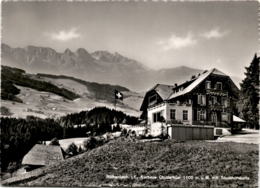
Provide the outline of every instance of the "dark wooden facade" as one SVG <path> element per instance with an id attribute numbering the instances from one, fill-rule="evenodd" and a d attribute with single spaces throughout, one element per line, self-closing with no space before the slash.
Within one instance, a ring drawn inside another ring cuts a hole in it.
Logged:
<path id="1" fill-rule="evenodd" d="M 211 75 L 201 83 L 190 93 L 181 97 L 183 102 L 186 99 L 191 99 L 192 103 L 193 115 L 192 124 L 199 125 L 207 124 L 208 125 L 213 125 L 223 127 L 227 127 L 231 123 L 232 119 L 232 112 L 233 104 L 237 99 L 237 92 L 233 92 L 230 86 L 230 82 L 229 77 L 225 76 L 217 75 Z M 207 83 L 211 86 L 208 88 Z M 199 101 L 199 97 L 201 97 L 201 101 Z M 172 99 L 175 100 L 177 99 Z"/>
<path id="2" fill-rule="evenodd" d="M 176 109 L 180 105 L 192 106 L 192 125 L 213 125 L 219 127 L 229 127 L 232 122 L 233 111 L 234 105 L 238 98 L 238 89 L 230 78 L 230 77 L 219 71 L 215 69 L 212 69 L 211 72 L 207 72 L 197 77 L 180 85 L 173 88 L 171 92 L 174 94 L 180 92 L 184 94 L 171 98 L 171 93 L 167 99 L 163 99 L 160 95 L 156 90 L 151 90 L 147 92 L 142 105 L 141 109 L 143 112 L 143 118 L 146 118 L 147 110 L 151 107 L 155 107 L 159 104 L 163 102 L 177 104 Z M 148 100 L 153 96 L 158 96 L 156 102 L 154 101 L 152 102 Z M 193 87 L 186 93 L 187 87 Z M 203 79 L 199 77 L 204 76 Z"/>

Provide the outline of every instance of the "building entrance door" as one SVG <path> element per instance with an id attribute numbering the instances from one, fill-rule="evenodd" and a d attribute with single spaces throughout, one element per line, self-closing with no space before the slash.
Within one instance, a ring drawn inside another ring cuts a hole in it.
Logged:
<path id="1" fill-rule="evenodd" d="M 212 122 L 216 125 L 217 125 L 218 118 L 217 117 L 217 113 L 216 112 L 212 112 L 211 117 Z"/>

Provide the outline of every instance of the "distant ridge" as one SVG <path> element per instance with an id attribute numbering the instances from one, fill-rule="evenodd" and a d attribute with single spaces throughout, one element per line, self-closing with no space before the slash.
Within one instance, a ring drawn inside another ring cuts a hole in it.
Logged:
<path id="1" fill-rule="evenodd" d="M 64 75 L 38 74 L 30 74 L 21 69 L 1 65 L 1 107 L 10 112 L 8 116 L 15 117 L 20 117 L 24 118 L 31 115 L 43 118 L 52 118 L 64 115 L 94 108 L 95 107 L 106 107 L 111 109 L 115 108 L 115 104 L 114 91 L 117 90 L 123 93 L 124 97 L 124 101 L 117 101 L 116 108 L 121 111 L 138 117 L 140 112 L 139 110 L 140 104 L 143 99 L 142 94 L 130 91 L 128 88 L 118 85 L 104 84 L 82 80 L 74 77 Z M 8 114 L 1 113 L 0 116 L 4 116 Z"/>
<path id="2" fill-rule="evenodd" d="M 121 85 L 135 91 L 145 91 L 157 83 L 172 84 L 182 82 L 186 80 L 189 80 L 192 75 L 202 72 L 201 70 L 183 66 L 172 68 L 157 70 L 153 70 L 148 68 L 140 62 L 122 55 L 117 52 L 113 53 L 106 51 L 102 51 L 98 50 L 92 53 L 83 48 L 79 48 L 74 52 L 67 48 L 64 52 L 58 52 L 51 48 L 47 47 L 39 47 L 31 45 L 23 48 L 13 48 L 6 44 L 2 43 L 2 64 L 5 65 L 20 68 L 32 73 L 39 73 L 39 72 L 48 74 L 73 76 L 85 80 L 101 83 L 107 83 L 115 85 Z"/>
<path id="3" fill-rule="evenodd" d="M 105 100 L 111 102 L 115 101 L 113 95 L 115 89 L 122 92 L 125 91 L 130 91 L 129 89 L 118 85 L 102 84 L 94 82 L 90 82 L 78 79 L 70 76 L 60 75 L 55 75 L 45 74 L 39 73 L 35 75 L 30 74 L 26 74 L 25 70 L 10 67 L 6 66 L 1 66 L 1 81 L 2 85 L 1 90 L 1 95 L 2 99 L 7 100 L 12 100 L 17 101 L 15 95 L 19 94 L 19 90 L 14 85 L 22 86 L 42 91 L 50 92 L 59 95 L 68 99 L 73 100 L 81 96 L 67 89 L 60 87 L 58 87 L 49 81 L 46 81 L 42 78 L 65 79 L 73 80 L 85 86 L 86 86 L 86 91 L 88 91 L 89 95 L 88 97 L 93 97 L 97 100 Z"/>

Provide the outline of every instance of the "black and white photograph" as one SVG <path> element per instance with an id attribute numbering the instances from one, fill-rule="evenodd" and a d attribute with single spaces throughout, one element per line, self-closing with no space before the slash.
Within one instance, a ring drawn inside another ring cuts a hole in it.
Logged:
<path id="1" fill-rule="evenodd" d="M 181 1 L 153 0 L 29 0 L 2 0 L 1 4 L 1 81 L 0 130 L 1 145 L 0 152 L 1 176 L 0 185 L 6 187 L 128 187 L 211 188 L 259 188 L 259 146 L 260 142 L 259 127 L 259 64 L 260 56 L 259 45 L 260 7 L 258 1 L 200 1 L 185 0 Z"/>

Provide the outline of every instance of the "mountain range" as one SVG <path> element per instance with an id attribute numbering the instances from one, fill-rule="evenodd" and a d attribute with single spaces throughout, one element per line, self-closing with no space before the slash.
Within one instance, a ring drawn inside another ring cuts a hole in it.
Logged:
<path id="1" fill-rule="evenodd" d="M 140 62 L 126 57 L 116 52 L 114 54 L 107 51 L 96 51 L 92 53 L 89 52 L 83 48 L 79 48 L 74 52 L 67 48 L 64 52 L 58 52 L 51 48 L 45 47 L 28 46 L 23 48 L 13 48 L 6 44 L 2 43 L 2 65 L 5 65 L 20 68 L 32 73 L 41 73 L 72 76 L 81 79 L 94 82 L 114 84 L 124 86 L 134 91 L 145 91 L 158 83 L 167 84 L 174 84 L 188 80 L 191 76 L 202 72 L 202 70 L 187 67 L 183 66 L 174 68 L 155 70 L 149 68 L 145 66 Z"/>
<path id="2" fill-rule="evenodd" d="M 118 101 L 116 108 L 128 114 L 137 116 L 141 115 L 139 109 L 145 93 L 149 89 L 153 87 L 157 83 L 173 85 L 188 80 L 193 76 L 204 71 L 183 66 L 169 69 L 153 70 L 146 67 L 141 63 L 135 60 L 125 57 L 118 53 L 112 53 L 105 51 L 97 51 L 90 53 L 84 49 L 80 48 L 73 52 L 67 48 L 63 53 L 58 52 L 53 49 L 44 47 L 28 46 L 24 48 L 13 48 L 6 44 L 2 44 L 1 63 L 1 92 L 2 106 L 10 110 L 13 115 L 11 116 L 24 117 L 31 115 L 38 116 L 43 118 L 54 117 L 90 109 L 97 106 L 105 106 L 111 108 L 115 108 L 114 103 L 114 89 L 121 91 L 124 95 L 124 101 Z M 242 79 L 231 77 L 237 85 Z"/>

